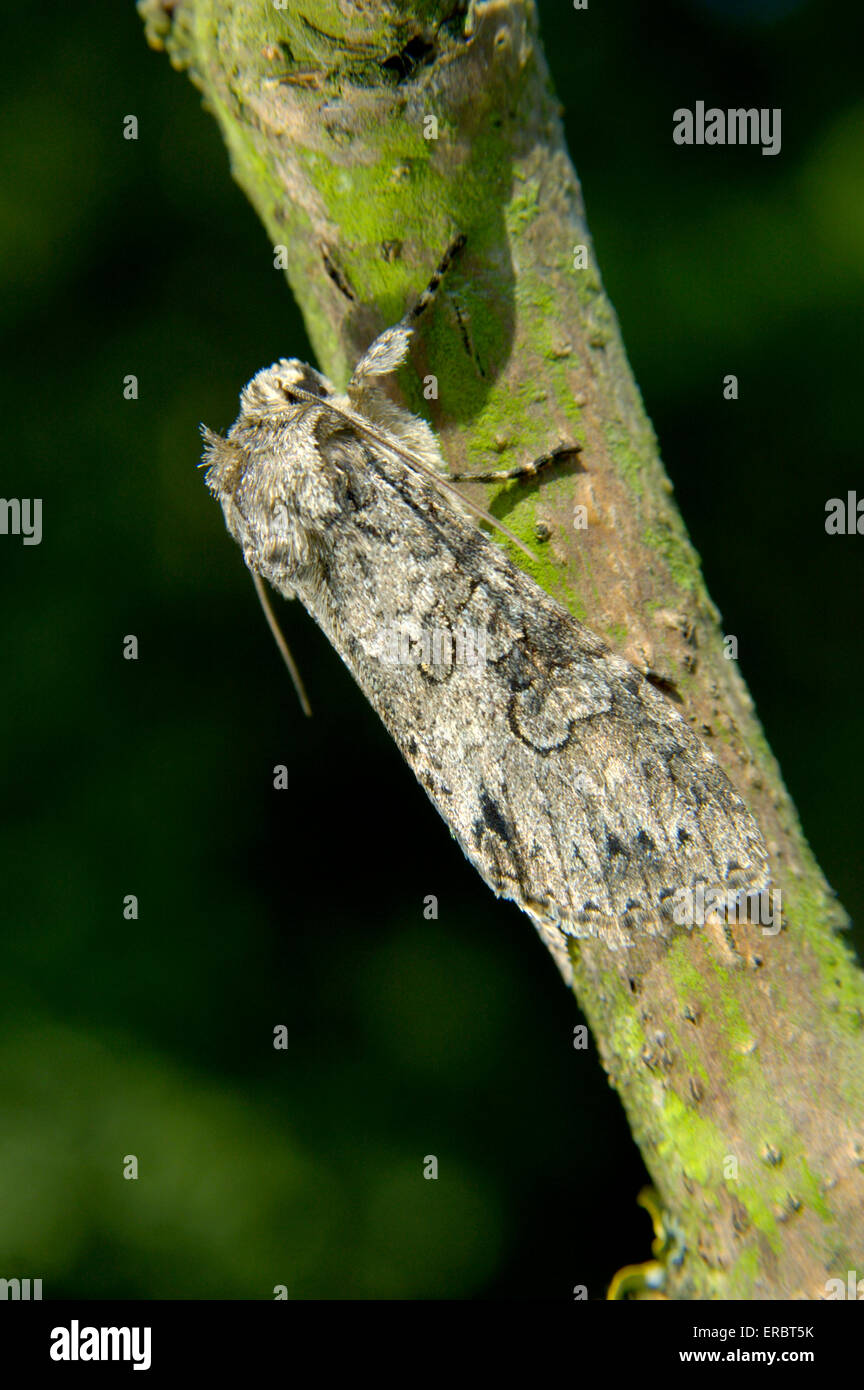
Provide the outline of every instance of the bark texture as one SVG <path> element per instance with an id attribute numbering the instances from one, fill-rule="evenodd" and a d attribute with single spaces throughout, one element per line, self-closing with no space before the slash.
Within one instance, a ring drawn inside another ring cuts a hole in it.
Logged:
<path id="1" fill-rule="evenodd" d="M 839 935 L 843 916 L 811 853 L 735 663 L 725 658 L 716 616 L 674 501 L 595 261 L 578 181 L 566 149 L 530 0 L 284 0 L 141 0 L 149 40 L 189 72 L 222 129 L 232 169 L 275 243 L 288 247 L 288 280 L 304 314 L 320 367 L 339 384 L 376 332 L 402 315 L 458 232 L 468 244 L 429 323 L 418 335 L 403 386 L 406 401 L 433 423 L 453 469 L 505 466 L 577 439 L 582 455 L 530 484 L 512 483 L 476 493 L 536 554 L 532 564 L 513 546 L 510 555 L 572 612 L 661 685 L 711 747 L 762 826 L 783 900 L 783 930 L 771 937 L 752 927 L 697 930 L 614 955 L 592 941 L 574 951 L 576 992 L 660 1196 L 667 1233 L 666 1295 L 682 1299 L 824 1298 L 826 1280 L 864 1267 L 864 987 Z M 438 379 L 438 400 L 425 401 L 419 383 L 430 373 Z M 575 268 L 578 247 L 587 248 L 587 268 Z"/>

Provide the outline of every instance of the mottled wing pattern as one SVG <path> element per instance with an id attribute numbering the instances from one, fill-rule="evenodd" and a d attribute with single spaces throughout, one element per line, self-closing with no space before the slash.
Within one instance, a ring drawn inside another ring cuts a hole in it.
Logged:
<path id="1" fill-rule="evenodd" d="M 284 360 L 258 375 L 243 392 L 241 414 L 225 441 L 208 435 L 209 482 L 250 567 L 287 596 L 300 598 L 347 664 L 471 862 L 496 894 L 513 900 L 530 915 L 569 979 L 568 937 L 597 937 L 613 948 L 628 945 L 642 933 L 667 932 L 675 893 L 683 887 L 720 885 L 732 891 L 763 889 L 769 881 L 766 849 L 754 821 L 712 754 L 665 697 L 511 562 L 434 476 L 441 459 L 429 427 L 355 380 L 351 396 L 341 396 L 315 372 L 313 404 L 290 394 L 312 369 Z"/>

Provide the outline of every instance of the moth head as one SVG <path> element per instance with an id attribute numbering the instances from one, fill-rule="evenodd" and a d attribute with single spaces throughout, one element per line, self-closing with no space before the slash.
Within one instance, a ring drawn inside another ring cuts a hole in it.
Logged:
<path id="1" fill-rule="evenodd" d="M 310 395 L 327 399 L 333 394 L 333 388 L 327 379 L 317 371 L 298 359 L 283 359 L 258 372 L 241 392 L 241 412 L 248 416 L 272 415 L 294 410 Z"/>
<path id="2" fill-rule="evenodd" d="M 322 537 L 343 506 L 344 476 L 330 465 L 322 441 L 331 412 L 315 404 L 331 399 L 335 393 L 327 379 L 298 359 L 283 359 L 257 373 L 240 394 L 240 414 L 225 439 L 204 430 L 207 485 L 220 502 L 228 529 L 242 547 L 247 566 L 284 592 L 298 574 L 310 574 L 317 563 Z"/>

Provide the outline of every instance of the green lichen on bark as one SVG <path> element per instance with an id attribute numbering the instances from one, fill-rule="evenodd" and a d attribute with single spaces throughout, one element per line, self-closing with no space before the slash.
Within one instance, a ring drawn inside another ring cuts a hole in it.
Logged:
<path id="1" fill-rule="evenodd" d="M 511 557 L 629 659 L 677 691 L 686 717 L 710 744 L 763 827 L 784 907 L 784 929 L 777 937 L 707 928 L 613 955 L 593 942 L 573 945 L 576 991 L 664 1205 L 673 1241 L 666 1292 L 676 1298 L 820 1298 L 827 1278 L 864 1266 L 864 988 L 836 932 L 844 920 L 806 843 L 735 662 L 725 660 L 717 618 L 679 515 L 601 281 L 529 0 L 461 4 L 418 0 L 287 0 L 283 9 L 269 0 L 140 0 L 149 40 L 190 73 L 222 128 L 233 171 L 274 242 L 289 248 L 287 273 L 321 368 L 339 382 L 377 331 L 400 317 L 458 232 L 469 239 L 437 308 L 416 342 L 403 394 L 437 428 L 452 467 L 462 469 L 536 457 L 558 442 L 582 444 L 578 463 L 554 468 L 541 483 L 479 491 L 478 498 L 534 551 L 533 563 L 511 547 Z M 429 373 L 438 379 L 438 400 L 426 402 L 417 383 Z M 574 269 L 575 247 L 587 247 L 587 269 Z M 589 525 L 576 529 L 577 507 Z"/>

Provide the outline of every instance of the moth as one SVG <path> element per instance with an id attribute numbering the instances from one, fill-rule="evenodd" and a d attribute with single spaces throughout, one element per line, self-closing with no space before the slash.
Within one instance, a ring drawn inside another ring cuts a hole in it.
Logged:
<path id="1" fill-rule="evenodd" d="M 460 496 L 430 426 L 388 397 L 381 384 L 406 358 L 415 321 L 431 301 L 457 242 L 410 314 L 377 337 L 358 363 L 344 392 L 298 359 L 283 359 L 257 373 L 240 394 L 240 414 L 225 439 L 204 428 L 206 480 L 261 592 L 263 580 L 287 598 L 298 598 L 345 662 L 466 855 L 495 894 L 513 900 L 532 920 L 568 983 L 573 979 L 568 939 L 596 937 L 613 949 L 632 945 L 640 933 L 665 934 L 672 928 L 676 892 L 703 887 L 741 895 L 764 890 L 769 883 L 767 850 L 755 821 L 712 754 L 661 692 L 520 570 L 477 522 L 487 515 Z M 470 476 L 488 481 L 536 471 L 561 449 L 528 466 Z"/>

